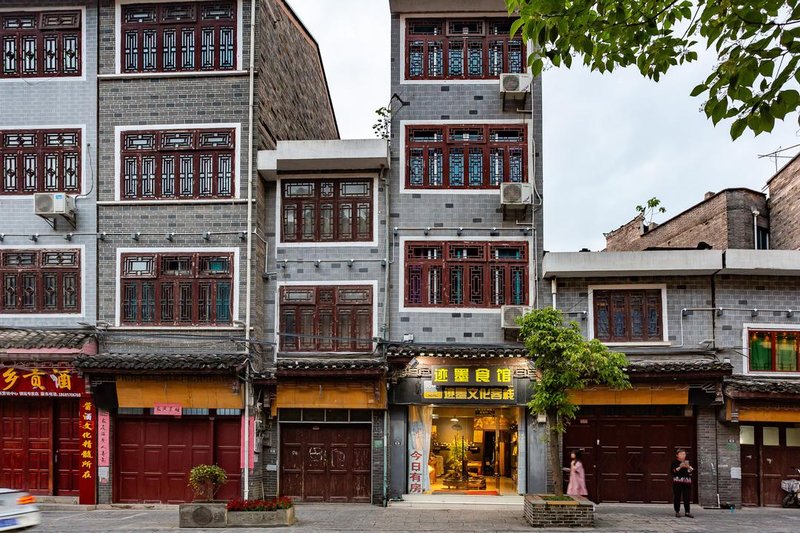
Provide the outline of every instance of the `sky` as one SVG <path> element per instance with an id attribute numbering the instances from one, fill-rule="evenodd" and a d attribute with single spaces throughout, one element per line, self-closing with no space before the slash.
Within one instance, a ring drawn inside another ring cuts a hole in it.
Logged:
<path id="1" fill-rule="evenodd" d="M 701 55 L 700 61 L 671 71 L 658 84 L 644 78 L 635 70 L 616 70 L 610 74 L 592 73 L 581 67 L 550 69 L 543 74 L 543 143 L 540 151 L 544 167 L 545 250 L 553 251 L 601 250 L 605 245 L 603 233 L 617 228 L 637 215 L 635 207 L 656 196 L 668 212 L 653 219 L 659 223 L 701 201 L 706 192 L 741 186 L 760 191 L 775 171 L 775 159 L 758 157 L 800 143 L 800 132 L 796 113 L 785 122 L 777 122 L 773 132 L 755 137 L 748 131 L 736 141 L 730 140 L 728 121 L 714 126 L 701 111 L 702 99 L 688 96 L 692 89 L 710 73 L 714 57 Z M 342 138 L 374 138 L 375 110 L 387 104 L 390 94 L 390 22 L 388 0 L 287 0 L 319 44 Z M 794 156 L 799 148 L 784 153 Z"/>

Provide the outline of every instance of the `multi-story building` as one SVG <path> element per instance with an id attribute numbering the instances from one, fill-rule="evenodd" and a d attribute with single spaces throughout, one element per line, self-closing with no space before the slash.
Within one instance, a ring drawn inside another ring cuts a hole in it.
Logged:
<path id="1" fill-rule="evenodd" d="M 590 497 L 593 501 L 661 502 L 670 500 L 668 464 L 676 447 L 686 448 L 696 469 L 694 498 L 704 505 L 781 505 L 780 479 L 800 477 L 795 469 L 800 459 L 800 326 L 796 312 L 800 299 L 800 276 L 796 229 L 798 224 L 797 158 L 768 181 L 769 197 L 743 188 L 707 195 L 705 200 L 658 226 L 641 228 L 640 218 L 607 235 L 609 252 L 547 253 L 542 270 L 550 285 L 552 305 L 577 321 L 586 335 L 628 355 L 631 391 L 587 390 L 575 395 L 582 409 L 564 437 L 565 458 L 572 449 L 583 449 Z"/>
<path id="2" fill-rule="evenodd" d="M 537 303 L 542 229 L 541 82 L 527 74 L 527 42 L 510 35 L 511 19 L 502 1 L 487 0 L 465 3 L 439 1 L 391 0 L 391 167 L 389 174 L 389 299 L 386 356 L 389 367 L 389 497 L 478 488 L 511 495 L 539 489 L 544 461 L 534 456 L 542 451 L 535 443 L 540 426 L 524 409 L 531 372 L 517 336 L 515 317 Z M 466 481 L 462 475 L 462 461 L 473 475 Z"/>
<path id="3" fill-rule="evenodd" d="M 338 133 L 317 44 L 283 0 L 161 1 L 102 0 L 99 4 L 98 207 L 98 326 L 102 341 L 98 355 L 81 358 L 79 366 L 90 377 L 98 410 L 98 492 L 100 502 L 186 501 L 192 498 L 186 481 L 189 468 L 199 463 L 220 464 L 230 478 L 217 497 L 274 495 L 267 479 L 277 451 L 266 430 L 261 407 L 270 403 L 269 386 L 274 371 L 271 314 L 273 283 L 264 276 L 274 214 L 267 202 L 269 188 L 256 171 L 256 151 L 273 148 L 282 139 L 337 139 Z"/>
<path id="4" fill-rule="evenodd" d="M 0 208 L 3 213 L 0 225 L 0 276 L 2 287 L 0 302 L 0 441 L 0 486 L 20 487 L 38 495 L 79 496 L 87 503 L 93 503 L 93 482 L 92 464 L 81 457 L 86 441 L 79 430 L 79 417 L 88 399 L 88 387 L 72 365 L 79 354 L 94 353 L 96 346 L 90 332 L 80 332 L 84 325 L 96 323 L 96 238 L 97 158 L 96 125 L 97 10 L 95 1 L 9 1 L 0 5 Z"/>

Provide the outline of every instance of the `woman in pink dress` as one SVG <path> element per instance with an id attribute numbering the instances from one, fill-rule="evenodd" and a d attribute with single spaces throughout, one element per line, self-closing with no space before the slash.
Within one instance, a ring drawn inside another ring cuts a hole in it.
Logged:
<path id="1" fill-rule="evenodd" d="M 576 496 L 587 496 L 588 494 L 585 483 L 585 477 L 584 468 L 581 459 L 582 455 L 580 450 L 577 450 L 570 453 L 571 460 L 569 482 L 567 490 L 567 495 Z"/>

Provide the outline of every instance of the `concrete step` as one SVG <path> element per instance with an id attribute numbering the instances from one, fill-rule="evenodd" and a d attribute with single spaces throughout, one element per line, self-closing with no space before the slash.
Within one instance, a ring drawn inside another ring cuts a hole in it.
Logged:
<path id="1" fill-rule="evenodd" d="M 522 512 L 524 501 L 523 495 L 488 496 L 484 495 L 461 495 L 447 494 L 443 495 L 433 494 L 408 494 L 403 496 L 402 500 L 389 502 L 389 507 L 426 509 L 481 508 L 501 509 L 508 508 Z"/>

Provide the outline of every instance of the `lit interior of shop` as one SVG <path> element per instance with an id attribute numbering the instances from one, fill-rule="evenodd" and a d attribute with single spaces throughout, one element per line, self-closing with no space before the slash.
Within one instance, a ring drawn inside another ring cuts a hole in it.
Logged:
<path id="1" fill-rule="evenodd" d="M 432 417 L 430 455 L 428 464 L 431 492 L 435 494 L 460 493 L 490 495 L 517 494 L 518 460 L 518 447 L 517 414 L 515 410 L 498 408 L 482 409 L 463 407 L 434 407 Z"/>

